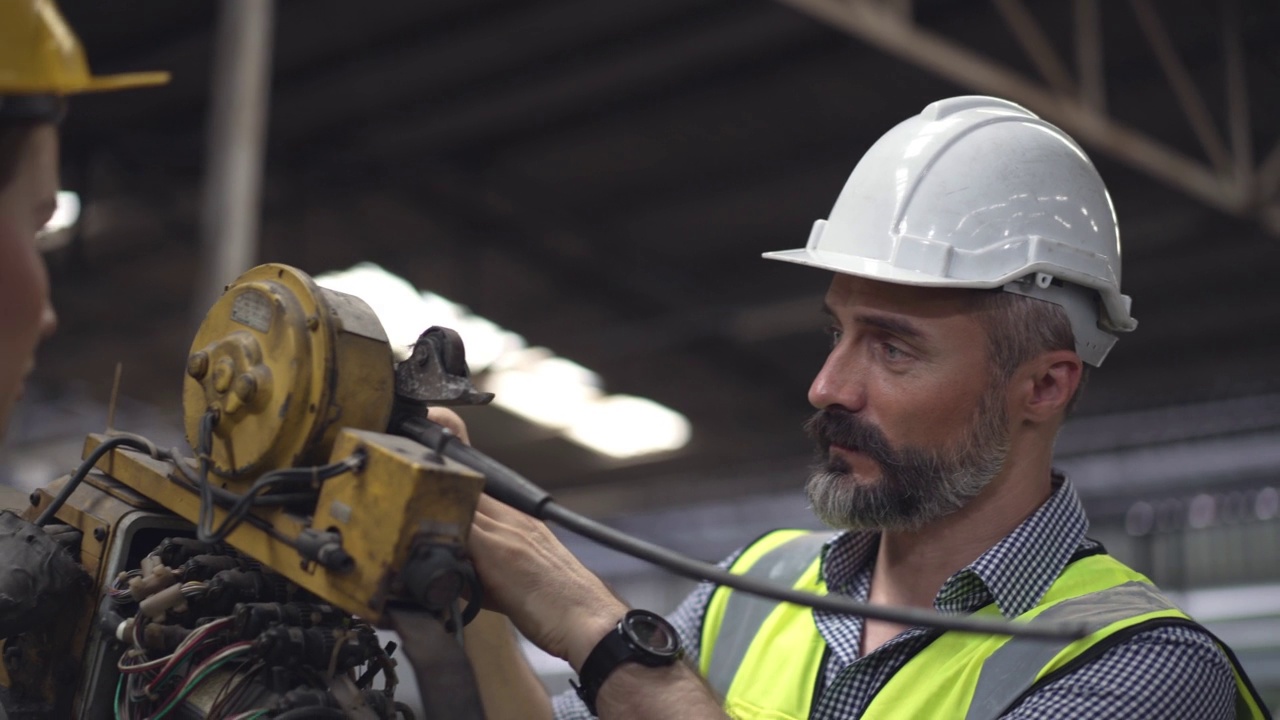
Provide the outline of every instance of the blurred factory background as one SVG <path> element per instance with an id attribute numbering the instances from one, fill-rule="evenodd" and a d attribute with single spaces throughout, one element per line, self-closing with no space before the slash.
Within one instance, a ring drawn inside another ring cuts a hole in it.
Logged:
<path id="1" fill-rule="evenodd" d="M 1280 4 L 1267 0 L 1072 0 L 784 0 L 384 0 L 62 1 L 98 72 L 166 68 L 175 80 L 160 90 L 75 99 L 64 130 L 64 186 L 79 198 L 79 219 L 46 239 L 61 330 L 39 355 L 41 364 L 0 457 L 4 482 L 33 488 L 75 466 L 85 433 L 103 429 L 117 361 L 124 366 L 114 425 L 180 446 L 180 387 L 190 337 L 220 286 L 257 262 L 287 262 L 357 294 L 379 295 L 410 329 L 453 323 L 470 343 L 479 381 L 500 395 L 496 406 L 466 411 L 475 444 L 550 489 L 567 505 L 674 548 L 713 561 L 770 526 L 813 526 L 800 491 L 811 452 L 799 425 L 809 414 L 805 392 L 824 355 L 821 274 L 759 259 L 760 252 L 803 245 L 813 219 L 824 216 L 861 152 L 890 126 L 942 96 L 982 92 L 1021 102 L 1072 133 L 1090 153 L 1112 191 L 1124 243 L 1124 289 L 1141 324 L 1095 373 L 1058 452 L 1091 511 L 1094 537 L 1168 589 L 1235 648 L 1273 706 L 1280 705 L 1280 289 Z M 656 609 L 672 607 L 689 585 L 638 563 L 570 539 L 574 548 L 631 599 Z"/>

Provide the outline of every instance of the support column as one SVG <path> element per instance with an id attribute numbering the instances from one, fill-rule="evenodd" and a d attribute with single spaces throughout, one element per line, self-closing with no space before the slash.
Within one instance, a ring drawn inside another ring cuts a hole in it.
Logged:
<path id="1" fill-rule="evenodd" d="M 224 286 L 241 273 L 256 264 L 271 71 L 274 13 L 274 0 L 220 0 L 214 58 L 213 81 L 206 152 L 206 171 L 201 210 L 201 258 L 195 290 L 193 311 L 197 324 L 220 295 Z"/>

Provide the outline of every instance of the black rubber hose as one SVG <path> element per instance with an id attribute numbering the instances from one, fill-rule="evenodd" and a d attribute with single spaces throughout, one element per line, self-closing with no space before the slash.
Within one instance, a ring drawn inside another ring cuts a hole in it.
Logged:
<path id="1" fill-rule="evenodd" d="M 485 493 L 536 518 L 557 523 L 572 532 L 623 553 L 652 563 L 684 577 L 708 581 L 762 597 L 833 612 L 850 614 L 914 626 L 926 626 L 948 630 L 986 634 L 1053 639 L 1079 639 L 1088 633 L 1078 623 L 1015 623 L 1004 620 L 946 616 L 924 609 L 857 602 L 838 595 L 820 595 L 732 573 L 720 567 L 690 558 L 662 547 L 625 534 L 574 512 L 554 502 L 549 494 L 505 466 L 460 442 L 444 427 L 423 419 L 415 418 L 401 423 L 402 433 L 447 457 L 486 475 Z"/>
<path id="2" fill-rule="evenodd" d="M 414 440 L 480 473 L 486 478 L 485 493 L 527 514 L 543 519 L 542 507 L 553 500 L 550 494 L 504 465 L 463 443 L 447 428 L 425 419 L 416 417 L 403 420 L 396 429 L 399 434 Z"/>
<path id="3" fill-rule="evenodd" d="M 723 568 L 696 560 L 630 536 L 573 512 L 551 501 L 544 506 L 544 518 L 605 546 L 663 567 L 676 574 L 696 580 L 704 580 L 763 597 L 832 612 L 851 614 L 913 626 L 926 626 L 955 631 L 1051 639 L 1063 638 L 1078 639 L 1088 634 L 1080 625 L 1073 623 L 1036 624 L 1015 623 L 999 619 L 985 619 L 945 616 L 929 610 L 899 606 L 890 606 L 857 602 L 838 595 L 820 595 L 729 572 Z"/>
<path id="4" fill-rule="evenodd" d="M 148 446 L 136 439 L 129 437 L 118 436 L 108 438 L 92 452 L 77 468 L 68 481 L 44 510 L 40 514 L 33 524 L 39 526 L 44 526 L 52 519 L 87 475 L 96 465 L 100 459 L 117 447 L 128 447 L 145 452 L 149 450 Z"/>

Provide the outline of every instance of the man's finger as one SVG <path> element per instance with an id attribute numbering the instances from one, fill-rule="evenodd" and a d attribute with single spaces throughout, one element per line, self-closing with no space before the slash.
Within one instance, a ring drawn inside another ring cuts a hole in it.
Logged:
<path id="1" fill-rule="evenodd" d="M 470 445 L 469 435 L 465 422 L 452 410 L 442 407 L 430 407 L 427 412 L 427 419 L 445 427 L 462 440 L 465 444 Z"/>

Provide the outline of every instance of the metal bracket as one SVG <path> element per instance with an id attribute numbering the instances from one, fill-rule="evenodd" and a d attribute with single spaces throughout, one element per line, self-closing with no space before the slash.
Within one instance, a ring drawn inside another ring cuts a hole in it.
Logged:
<path id="1" fill-rule="evenodd" d="M 414 345 L 410 357 L 397 365 L 395 372 L 395 392 L 397 399 L 423 405 L 450 406 L 487 404 L 494 398 L 493 394 L 478 391 L 471 383 L 462 339 L 453 329 L 434 326 L 422 333 Z"/>

